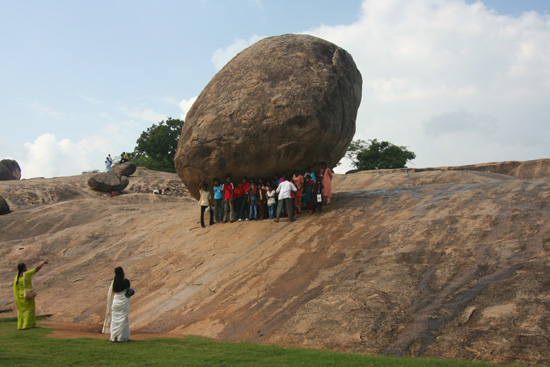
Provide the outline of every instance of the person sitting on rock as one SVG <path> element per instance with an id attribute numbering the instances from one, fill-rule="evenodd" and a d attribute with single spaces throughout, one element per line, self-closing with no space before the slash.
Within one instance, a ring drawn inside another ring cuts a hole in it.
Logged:
<path id="1" fill-rule="evenodd" d="M 121 164 L 125 162 L 129 161 L 129 157 L 126 152 L 122 152 L 120 162 L 118 163 L 122 163 Z"/>

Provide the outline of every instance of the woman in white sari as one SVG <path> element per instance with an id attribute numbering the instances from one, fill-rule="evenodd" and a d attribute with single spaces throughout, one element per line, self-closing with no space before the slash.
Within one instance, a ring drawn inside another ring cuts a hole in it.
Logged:
<path id="1" fill-rule="evenodd" d="M 133 290 L 131 290 L 129 280 L 124 277 L 124 272 L 121 266 L 115 269 L 115 276 L 108 293 L 106 316 L 102 333 L 110 333 L 110 341 L 113 342 L 117 341 L 120 342 L 128 341 L 130 332 L 129 329 L 129 321 L 128 317 L 130 301 L 129 297 L 133 294 Z"/>

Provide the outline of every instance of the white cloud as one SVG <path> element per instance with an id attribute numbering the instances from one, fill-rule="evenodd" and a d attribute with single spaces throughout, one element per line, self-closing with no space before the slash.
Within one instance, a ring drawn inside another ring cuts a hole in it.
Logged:
<path id="1" fill-rule="evenodd" d="M 40 135 L 33 143 L 25 143 L 24 147 L 25 151 L 23 159 L 19 162 L 22 169 L 22 178 L 43 177 L 54 177 L 72 175 L 85 171 L 96 169 L 104 170 L 104 160 L 109 151 L 112 147 L 112 142 L 108 137 L 102 136 L 87 137 L 75 143 L 69 139 L 63 139 L 58 141 L 55 135 L 48 133 Z"/>
<path id="2" fill-rule="evenodd" d="M 196 100 L 197 98 L 197 96 L 196 96 L 189 99 L 184 99 L 180 101 L 179 105 L 182 111 L 182 113 L 179 118 L 185 121 L 186 116 L 188 112 Z"/>
<path id="3" fill-rule="evenodd" d="M 521 160 L 547 157 L 550 144 L 549 110 L 550 100 L 550 15 L 527 12 L 518 17 L 501 16 L 479 2 L 469 5 L 462 1 L 450 0 L 365 0 L 359 20 L 353 24 L 338 26 L 322 26 L 305 32 L 332 41 L 351 53 L 363 77 L 363 100 L 358 114 L 356 138 L 388 140 L 395 144 L 407 146 L 418 155 L 413 164 L 418 167 L 461 164 L 499 160 Z"/>
<path id="4" fill-rule="evenodd" d="M 256 42 L 264 38 L 264 36 L 253 35 L 247 40 L 241 39 L 237 39 L 230 45 L 224 48 L 218 48 L 213 54 L 211 60 L 217 70 L 221 70 L 230 60 L 240 52 L 246 48 L 250 46 Z"/>

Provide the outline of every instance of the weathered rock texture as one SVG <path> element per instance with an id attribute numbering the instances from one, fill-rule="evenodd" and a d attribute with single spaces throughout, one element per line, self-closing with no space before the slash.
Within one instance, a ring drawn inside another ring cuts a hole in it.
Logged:
<path id="1" fill-rule="evenodd" d="M 125 176 L 121 176 L 115 173 L 111 172 L 103 172 L 95 175 L 88 180 L 88 184 L 91 188 L 99 191 L 110 192 L 116 191 L 121 192 L 129 183 L 129 179 Z"/>
<path id="2" fill-rule="evenodd" d="M 6 214 L 10 213 L 10 209 L 9 205 L 5 199 L 1 196 L 0 197 L 0 215 Z"/>
<path id="3" fill-rule="evenodd" d="M 0 161 L 0 181 L 9 180 L 20 180 L 21 176 L 21 170 L 19 165 L 16 160 L 5 159 Z"/>
<path id="4" fill-rule="evenodd" d="M 198 205 L 189 196 L 177 197 L 150 194 L 151 189 L 170 185 L 178 181 L 176 174 L 149 172 L 133 177 L 126 194 L 105 200 L 86 185 L 86 176 L 1 182 L 0 194 L 8 199 L 15 212 L 0 218 L 0 310 L 14 310 L 3 315 L 14 316 L 15 308 L 11 291 L 14 265 L 22 261 L 33 266 L 45 258 L 51 261 L 32 280 L 39 293 L 36 303 L 38 314 L 53 314 L 52 321 L 94 324 L 99 331 L 104 318 L 106 293 L 115 267 L 121 265 L 139 293 L 131 299 L 130 322 L 132 332 L 194 334 L 221 339 L 384 354 L 445 357 L 506 363 L 550 363 L 550 296 L 550 178 L 526 179 L 489 172 L 432 170 L 423 172 L 394 172 L 380 171 L 334 176 L 334 201 L 321 216 L 302 215 L 295 223 L 266 221 L 231 223 L 200 229 Z"/>
<path id="5" fill-rule="evenodd" d="M 318 166 L 324 160 L 331 168 L 342 158 L 355 132 L 355 120 L 361 97 L 362 78 L 350 54 L 341 48 L 327 41 L 307 35 L 285 35 L 263 39 L 240 53 L 225 66 L 210 82 L 201 93 L 187 115 L 175 160 L 176 171 L 196 199 L 199 183 L 205 179 L 210 185 L 214 176 L 223 179 L 227 173 L 231 174 L 235 182 L 240 182 L 241 177 L 272 177 L 275 172 L 290 171 L 296 168 L 302 171 L 309 165 Z"/>
<path id="6" fill-rule="evenodd" d="M 127 176 L 127 177 L 135 173 L 135 172 L 137 168 L 136 164 L 135 164 L 131 162 L 125 162 L 123 163 L 114 165 L 111 169 L 111 172 L 117 174 L 121 176 Z"/>
<path id="7" fill-rule="evenodd" d="M 537 159 L 539 160 L 521 161 L 510 161 L 486 163 L 482 164 L 477 164 L 462 166 L 452 166 L 432 168 L 407 168 L 397 169 L 379 170 L 378 172 L 390 173 L 391 172 L 414 172 L 437 171 L 472 171 L 492 173 L 511 176 L 528 179 L 543 178 L 550 178 L 550 159 Z"/>

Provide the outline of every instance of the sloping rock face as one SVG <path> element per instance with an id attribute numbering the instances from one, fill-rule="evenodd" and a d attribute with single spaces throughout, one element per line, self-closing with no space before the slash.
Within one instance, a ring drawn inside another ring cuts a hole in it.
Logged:
<path id="1" fill-rule="evenodd" d="M 0 181 L 7 180 L 20 180 L 21 176 L 21 170 L 19 164 L 15 160 L 5 159 L 0 161 Z"/>
<path id="2" fill-rule="evenodd" d="M 175 162 L 176 171 L 195 198 L 198 198 L 198 185 L 203 179 L 210 184 L 215 176 L 222 181 L 229 172 L 236 183 L 244 176 L 253 177 L 273 177 L 273 173 L 298 169 L 304 172 L 308 165 L 317 166 L 324 160 L 331 168 L 342 158 L 355 132 L 355 120 L 361 98 L 362 78 L 350 54 L 341 48 L 327 41 L 307 35 L 283 35 L 262 40 L 243 51 L 228 63 L 210 82 L 201 93 L 187 115 L 178 146 Z"/>
<path id="3" fill-rule="evenodd" d="M 522 161 L 511 161 L 497 162 L 459 166 L 451 166 L 432 168 L 412 168 L 390 169 L 375 171 L 381 173 L 408 172 L 443 171 L 473 171 L 504 175 L 527 179 L 550 178 L 550 159 L 536 159 L 538 160 Z"/>
<path id="4" fill-rule="evenodd" d="M 95 175 L 88 180 L 88 184 L 91 188 L 99 191 L 110 192 L 116 191 L 119 192 L 123 190 L 129 183 L 129 179 L 125 176 L 121 176 L 115 173 L 111 172 L 103 172 Z"/>
<path id="5" fill-rule="evenodd" d="M 528 179 L 545 178 L 550 178 L 550 159 L 537 159 L 539 160 L 523 161 L 510 161 L 489 163 L 463 166 L 457 167 L 448 167 L 449 169 L 477 171 L 484 172 L 495 173 Z"/>
<path id="6" fill-rule="evenodd" d="M 15 308 L 10 288 L 16 263 L 23 261 L 33 266 L 46 257 L 51 261 L 32 280 L 40 292 L 36 302 L 38 314 L 53 314 L 52 321 L 94 324 L 101 331 L 107 291 L 115 267 L 121 265 L 139 293 L 131 299 L 130 324 L 132 331 L 201 335 L 218 339 L 395 355 L 431 356 L 503 363 L 550 363 L 549 339 L 550 227 L 550 179 L 525 179 L 487 172 L 434 170 L 419 172 L 364 172 L 348 175 L 334 175 L 334 199 L 322 215 L 302 214 L 295 223 L 265 221 L 219 224 L 201 229 L 197 203 L 189 198 L 150 194 L 150 189 L 179 181 L 176 174 L 150 172 L 135 176 L 126 191 L 133 192 L 106 200 L 88 187 L 85 179 L 92 176 L 1 182 L 0 194 L 9 200 L 14 212 L 0 220 L 0 310 L 13 310 L 5 316 L 13 316 Z"/>
<path id="7" fill-rule="evenodd" d="M 125 176 L 127 177 L 135 173 L 135 172 L 137 168 L 136 164 L 135 164 L 131 162 L 125 162 L 123 163 L 114 165 L 111 169 L 111 172 L 117 174 L 121 176 Z"/>
<path id="8" fill-rule="evenodd" d="M 0 215 L 6 214 L 10 213 L 10 209 L 9 205 L 5 199 L 1 196 L 0 197 Z"/>

